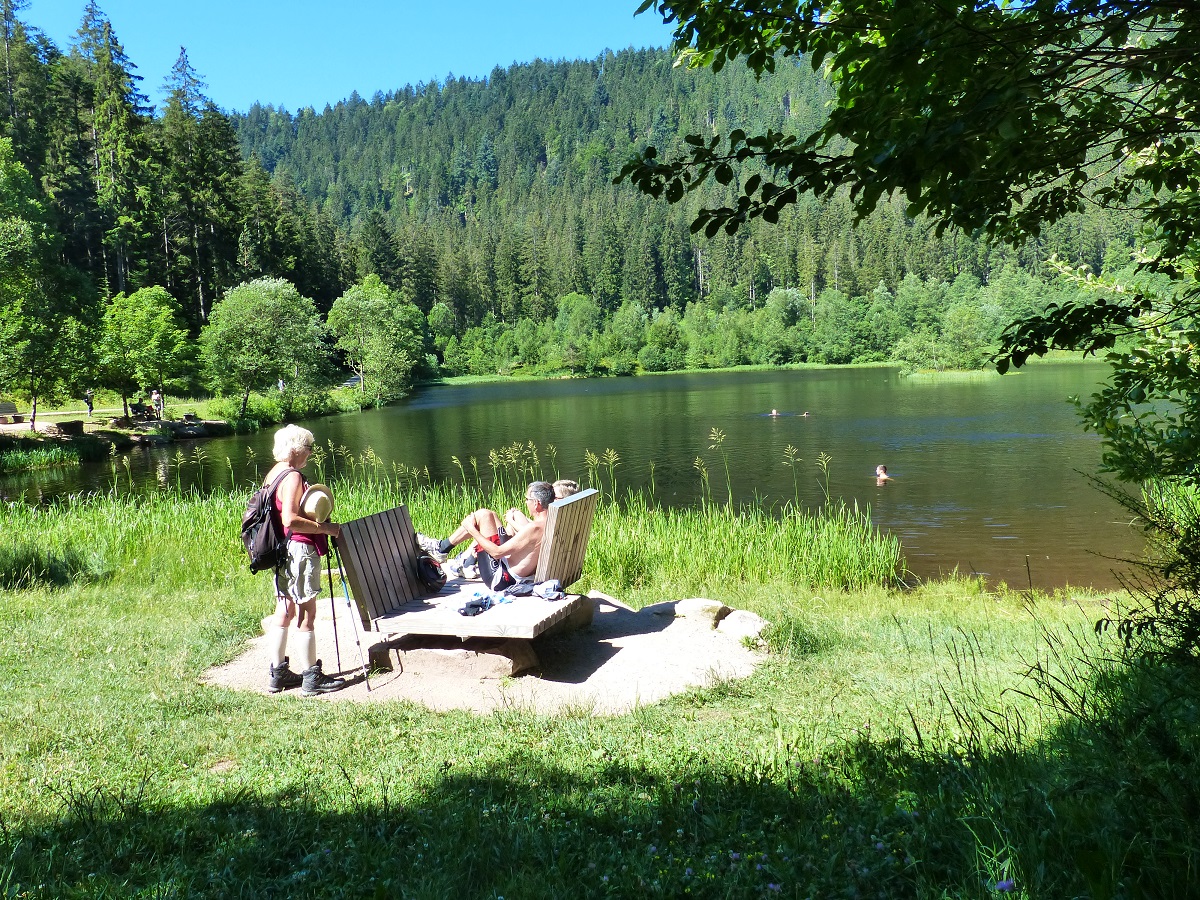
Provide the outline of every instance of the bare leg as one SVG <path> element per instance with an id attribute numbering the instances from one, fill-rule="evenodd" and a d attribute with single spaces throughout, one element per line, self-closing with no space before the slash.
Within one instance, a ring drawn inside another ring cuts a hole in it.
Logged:
<path id="1" fill-rule="evenodd" d="M 466 527 L 469 523 L 479 532 L 487 536 L 498 534 L 499 530 L 499 520 L 495 513 L 488 509 L 479 509 L 465 517 L 462 525 L 452 533 L 448 539 L 452 547 L 468 539 L 470 535 Z"/>

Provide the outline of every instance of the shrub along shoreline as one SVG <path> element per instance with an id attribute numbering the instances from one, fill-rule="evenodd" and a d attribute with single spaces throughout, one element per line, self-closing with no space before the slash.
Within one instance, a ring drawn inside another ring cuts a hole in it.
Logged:
<path id="1" fill-rule="evenodd" d="M 698 594 L 758 612 L 771 621 L 769 659 L 750 679 L 713 685 L 621 717 L 597 718 L 586 709 L 549 717 L 509 708 L 488 716 L 432 712 L 405 702 L 363 705 L 244 694 L 200 685 L 202 672 L 237 655 L 271 605 L 266 577 L 247 574 L 236 527 L 254 475 L 243 492 L 210 495 L 94 496 L 37 508 L 17 504 L 0 507 L 0 670 L 7 712 L 0 720 L 0 884 L 7 894 L 30 897 L 287 895 L 292 896 L 865 896 L 1182 896 L 1196 861 L 1196 734 L 1170 726 L 1195 706 L 1195 691 L 1156 707 L 1157 675 L 1103 659 L 1104 644 L 1091 633 L 1097 598 L 989 593 L 975 580 L 900 588 L 898 556 L 854 511 L 836 507 L 775 518 L 714 504 L 673 512 L 633 496 L 601 503 L 581 588 L 597 587 L 634 605 Z M 406 501 L 422 530 L 444 533 L 467 505 L 513 503 L 523 471 L 489 489 L 374 475 L 365 467 L 344 476 L 315 468 L 334 488 L 343 520 Z M 1152 712 L 1128 727 L 1128 707 L 1143 695 Z M 1060 709 L 1076 696 L 1088 699 L 1070 716 Z M 799 552 L 807 538 L 822 552 Z"/>

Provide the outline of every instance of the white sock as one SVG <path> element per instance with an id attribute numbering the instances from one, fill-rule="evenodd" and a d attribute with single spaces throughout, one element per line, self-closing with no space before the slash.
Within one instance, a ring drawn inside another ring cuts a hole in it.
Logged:
<path id="1" fill-rule="evenodd" d="M 298 658 L 302 663 L 300 671 L 307 670 L 317 663 L 315 633 L 310 631 L 299 631 L 297 636 L 298 640 L 296 641 L 298 654 Z"/>
<path id="2" fill-rule="evenodd" d="M 273 667 L 278 667 L 284 661 L 288 634 L 287 628 L 276 625 L 268 633 L 268 646 L 271 656 L 271 663 Z"/>

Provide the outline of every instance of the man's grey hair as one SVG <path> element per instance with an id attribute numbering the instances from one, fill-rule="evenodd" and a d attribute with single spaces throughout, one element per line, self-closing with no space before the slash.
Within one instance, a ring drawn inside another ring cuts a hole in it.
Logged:
<path id="1" fill-rule="evenodd" d="M 289 424 L 278 430 L 274 437 L 273 458 L 278 462 L 287 462 L 294 453 L 306 449 L 312 449 L 314 441 L 314 436 L 312 432 L 300 426 Z"/>
<path id="2" fill-rule="evenodd" d="M 553 485 L 548 482 L 542 481 L 537 481 L 529 484 L 527 491 L 527 496 L 536 500 L 543 509 L 547 509 L 555 498 Z"/>

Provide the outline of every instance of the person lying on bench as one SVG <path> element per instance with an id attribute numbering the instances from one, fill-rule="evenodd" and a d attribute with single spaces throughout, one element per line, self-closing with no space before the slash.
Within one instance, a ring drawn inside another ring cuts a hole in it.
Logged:
<path id="1" fill-rule="evenodd" d="M 536 571 L 549 508 L 554 499 L 554 488 L 549 482 L 540 481 L 530 483 L 525 493 L 525 502 L 531 517 L 529 523 L 516 534 L 511 536 L 504 530 L 496 513 L 488 509 L 479 509 L 465 517 L 459 528 L 441 543 L 444 553 L 469 538 L 474 538 L 477 564 L 480 578 L 493 590 L 502 591 L 520 581 L 529 581 Z M 457 566 L 452 562 L 449 567 L 454 574 L 462 574 L 461 563 Z"/>

